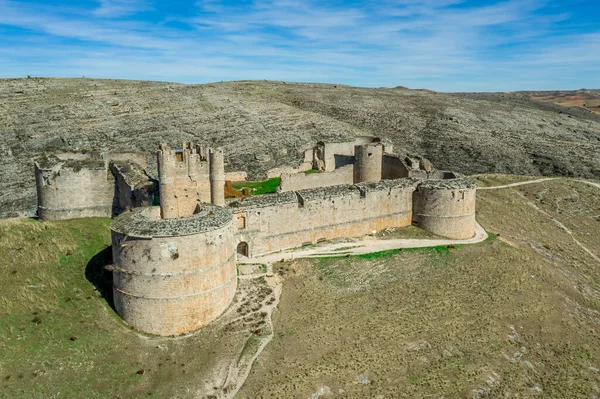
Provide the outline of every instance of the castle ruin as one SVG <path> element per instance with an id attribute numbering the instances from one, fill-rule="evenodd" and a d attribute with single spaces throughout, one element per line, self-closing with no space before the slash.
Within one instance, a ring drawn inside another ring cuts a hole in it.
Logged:
<path id="1" fill-rule="evenodd" d="M 213 149 L 187 144 L 179 151 L 162 144 L 157 154 L 159 181 L 133 184 L 132 169 L 138 175 L 143 166 L 129 160 L 127 169 L 115 156 L 105 154 L 77 172 L 68 160 L 55 160 L 55 166 L 36 164 L 40 218 L 48 220 L 71 217 L 117 215 L 111 224 L 113 259 L 113 290 L 116 310 L 126 323 L 143 332 L 167 336 L 177 335 L 196 330 L 218 317 L 231 303 L 237 287 L 236 262 L 245 257 L 253 257 L 343 237 L 359 237 L 386 229 L 416 225 L 435 234 L 456 239 L 472 238 L 475 233 L 475 182 L 457 173 L 435 170 L 427 160 L 417 156 L 401 156 L 393 153 L 392 145 L 371 137 L 361 137 L 352 142 L 320 143 L 305 152 L 304 161 L 297 170 L 281 174 L 281 184 L 277 193 L 241 198 L 225 199 L 224 152 L 220 149 Z M 63 201 L 65 193 L 82 184 L 96 187 L 95 191 L 74 202 Z M 150 195 L 156 196 L 157 186 L 161 206 L 150 206 Z"/>

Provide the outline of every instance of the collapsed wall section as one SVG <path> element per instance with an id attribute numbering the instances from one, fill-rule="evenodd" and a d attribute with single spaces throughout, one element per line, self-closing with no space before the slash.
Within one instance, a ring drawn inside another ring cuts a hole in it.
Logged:
<path id="1" fill-rule="evenodd" d="M 455 239 L 465 239 L 472 238 L 475 234 L 475 216 L 476 186 L 474 180 L 464 177 L 459 177 L 455 179 L 451 178 L 447 180 L 425 180 L 419 185 L 414 193 L 413 202 L 413 223 L 423 229 L 439 235 Z"/>
<path id="2" fill-rule="evenodd" d="M 407 179 L 352 185 L 346 185 L 284 193 L 249 198 L 242 202 L 234 202 L 229 205 L 235 214 L 238 233 L 238 241 L 247 245 L 249 256 L 258 256 L 276 251 L 343 237 L 356 237 L 392 227 L 402 227 L 410 225 L 412 220 L 412 195 L 417 182 Z"/>
<path id="3" fill-rule="evenodd" d="M 152 205 L 156 196 L 158 195 L 158 189 L 156 181 L 152 180 L 138 164 L 127 161 L 111 161 L 110 168 L 115 178 L 115 187 L 113 205 L 113 215 L 118 215 L 126 211 L 139 207 L 146 207 Z"/>
<path id="4" fill-rule="evenodd" d="M 202 210 L 189 218 L 157 219 L 158 215 L 153 216 L 152 208 L 139 209 L 120 215 L 111 223 L 114 271 L 113 276 L 113 287 L 115 307 L 118 313 L 126 323 L 143 332 L 165 336 L 179 335 L 195 330 L 211 322 L 227 308 L 234 296 L 237 283 L 233 216 L 230 209 L 203 204 Z"/>
<path id="5" fill-rule="evenodd" d="M 104 160 L 87 157 L 78 159 L 61 160 L 57 158 L 45 158 L 34 163 L 38 204 L 38 218 L 48 221 L 87 217 L 110 217 L 112 213 L 114 190 L 114 176 L 106 169 Z"/>
<path id="6" fill-rule="evenodd" d="M 382 179 L 396 179 L 409 177 L 409 169 L 403 160 L 399 155 L 388 153 L 384 153 L 382 157 Z"/>

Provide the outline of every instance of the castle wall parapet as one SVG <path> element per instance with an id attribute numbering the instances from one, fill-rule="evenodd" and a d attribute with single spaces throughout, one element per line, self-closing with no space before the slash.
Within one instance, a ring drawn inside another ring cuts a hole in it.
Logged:
<path id="1" fill-rule="evenodd" d="M 351 164 L 336 169 L 330 172 L 312 173 L 286 173 L 281 175 L 281 182 L 279 190 L 283 192 L 288 191 L 292 191 L 346 184 L 352 184 L 354 181 L 354 166 Z"/>

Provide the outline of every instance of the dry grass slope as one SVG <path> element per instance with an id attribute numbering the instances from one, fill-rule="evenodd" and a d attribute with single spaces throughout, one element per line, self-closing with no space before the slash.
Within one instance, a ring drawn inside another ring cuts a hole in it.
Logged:
<path id="1" fill-rule="evenodd" d="M 280 305 L 274 319 L 275 337 L 261 355 L 237 398 L 314 398 L 331 391 L 331 397 L 357 398 L 374 397 L 520 397 L 587 398 L 600 395 L 600 261 L 600 189 L 574 180 L 560 179 L 525 186 L 478 192 L 478 220 L 489 231 L 499 234 L 480 244 L 415 250 L 389 251 L 375 256 L 306 260 L 277 264 L 277 271 L 284 279 Z M 263 280 L 240 280 L 236 299 L 223 317 L 195 334 L 174 339 L 143 335 L 129 329 L 110 308 L 110 277 L 102 267 L 110 261 L 108 219 L 84 219 L 47 223 L 26 219 L 0 221 L 0 280 L 0 398 L 62 398 L 178 398 L 229 397 L 239 367 L 247 365 L 262 336 L 269 333 L 262 305 L 275 302 L 274 294 Z M 488 175 L 479 177 L 481 185 L 500 185 L 524 180 L 514 176 Z"/>
<path id="2" fill-rule="evenodd" d="M 299 261 L 280 266 L 280 271 L 285 277 L 279 312 L 275 320 L 276 339 L 259 360 L 239 398 L 316 398 L 328 391 L 333 398 L 395 397 L 452 398 L 517 397 L 588 398 L 600 395 L 600 263 L 575 243 L 575 238 L 596 255 L 600 255 L 600 190 L 579 182 L 559 180 L 495 191 L 478 192 L 478 218 L 482 225 L 500 236 L 480 244 L 445 250 L 404 251 L 382 259 L 323 260 Z M 504 184 L 515 180 L 511 177 L 491 176 L 483 180 Z M 570 236 L 557 221 L 573 232 Z"/>
<path id="3" fill-rule="evenodd" d="M 273 293 L 263 280 L 241 281 L 234 302 L 219 321 L 190 336 L 171 338 L 149 336 L 133 331 L 123 323 L 110 306 L 110 276 L 102 267 L 110 262 L 110 244 L 109 219 L 78 219 L 60 222 L 42 222 L 25 219 L 0 221 L 0 258 L 8 261 L 0 263 L 0 397 L 13 399 L 80 398 L 196 398 L 230 390 L 232 386 L 222 386 L 229 370 L 244 362 L 253 353 L 245 354 L 246 342 L 255 338 L 254 331 L 266 324 L 260 308 L 263 303 L 273 303 Z"/>

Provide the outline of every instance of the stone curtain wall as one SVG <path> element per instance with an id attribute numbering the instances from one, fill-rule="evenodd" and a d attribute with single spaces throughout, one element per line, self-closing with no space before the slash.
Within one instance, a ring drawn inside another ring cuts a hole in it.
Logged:
<path id="1" fill-rule="evenodd" d="M 137 232 L 112 230 L 114 273 L 113 271 L 115 308 L 125 322 L 139 330 L 153 334 L 165 336 L 177 335 L 198 329 L 218 317 L 227 307 L 233 298 L 237 286 L 236 265 L 236 245 L 232 214 L 227 210 L 226 221 L 223 226 L 187 235 L 166 237 L 135 237 Z M 187 218 L 173 220 L 185 227 Z M 216 213 L 226 211 L 222 208 L 209 208 Z M 200 218 L 211 218 L 211 215 L 201 215 Z M 149 218 L 147 223 L 154 223 Z M 186 233 L 180 229 L 181 235 Z M 128 216 L 124 214 L 120 218 Z"/>
<path id="2" fill-rule="evenodd" d="M 273 203 L 247 204 L 235 210 L 236 214 L 246 218 L 246 228 L 238 231 L 238 242 L 248 242 L 250 256 L 256 256 L 326 240 L 344 237 L 357 237 L 387 228 L 409 226 L 412 221 L 412 194 L 417 183 L 409 181 L 387 181 L 378 183 L 341 186 L 279 194 L 280 198 L 272 198 Z"/>
<path id="3" fill-rule="evenodd" d="M 95 167 L 84 167 L 57 164 L 52 168 L 45 169 L 35 164 L 36 185 L 38 194 L 38 215 L 41 220 L 58 220 L 87 217 L 111 217 L 114 193 L 114 179 L 111 173 L 104 168 L 103 161 L 99 161 L 99 165 Z"/>
<path id="4" fill-rule="evenodd" d="M 347 165 L 331 172 L 311 173 L 307 174 L 301 173 L 287 173 L 281 175 L 281 179 L 280 192 L 294 191 L 322 187 L 326 187 L 345 184 L 353 184 L 353 165 Z"/>
<path id="5" fill-rule="evenodd" d="M 113 208 L 113 217 L 131 209 L 139 207 L 146 207 L 151 205 L 157 192 L 157 188 L 144 172 L 138 164 L 127 162 L 118 162 L 120 163 L 110 162 L 110 169 L 115 178 L 115 182 Z"/>

